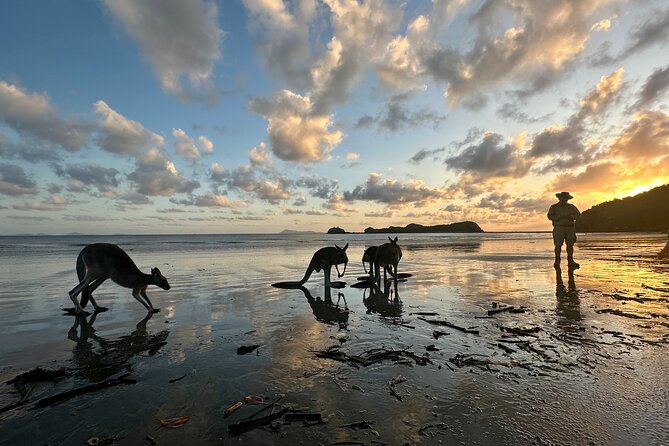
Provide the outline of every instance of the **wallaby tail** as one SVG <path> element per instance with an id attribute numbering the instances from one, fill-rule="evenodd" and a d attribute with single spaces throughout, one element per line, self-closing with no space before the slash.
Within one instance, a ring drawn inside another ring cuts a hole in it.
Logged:
<path id="1" fill-rule="evenodd" d="M 311 275 L 314 270 L 313 266 L 310 264 L 305 273 L 303 277 L 300 281 L 294 281 L 280 282 L 270 285 L 277 288 L 298 288 L 302 286 L 309 279 Z"/>
<path id="2" fill-rule="evenodd" d="M 85 278 L 86 268 L 81 254 L 77 257 L 76 266 L 76 271 L 78 278 L 80 282 Z M 81 297 L 80 305 L 82 309 L 86 306 L 88 302 L 91 295 L 89 291 L 88 286 L 82 290 Z"/>

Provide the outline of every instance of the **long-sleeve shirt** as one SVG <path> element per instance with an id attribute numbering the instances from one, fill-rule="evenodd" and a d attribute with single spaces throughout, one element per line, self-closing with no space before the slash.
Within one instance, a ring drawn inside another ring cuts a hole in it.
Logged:
<path id="1" fill-rule="evenodd" d="M 553 204 L 549 209 L 547 216 L 552 222 L 554 226 L 574 226 L 574 222 L 580 215 L 579 211 L 573 204 L 558 202 L 560 203 Z"/>

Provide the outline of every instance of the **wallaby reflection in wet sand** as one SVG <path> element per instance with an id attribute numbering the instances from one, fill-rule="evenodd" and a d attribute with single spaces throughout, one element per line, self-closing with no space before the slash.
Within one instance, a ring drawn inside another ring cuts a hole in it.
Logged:
<path id="1" fill-rule="evenodd" d="M 331 287 L 330 275 L 333 265 L 337 271 L 338 278 L 343 277 L 346 271 L 346 267 L 348 262 L 346 251 L 349 246 L 348 243 L 342 248 L 336 245 L 333 247 L 325 247 L 318 250 L 314 253 L 305 273 L 303 277 L 300 281 L 291 281 L 274 283 L 272 286 L 280 288 L 297 288 L 305 284 L 314 271 L 319 272 L 323 269 L 324 275 L 324 287 Z M 343 263 L 344 267 L 343 272 L 339 273 L 338 265 Z"/>
<path id="2" fill-rule="evenodd" d="M 167 280 L 161 273 L 158 268 L 151 268 L 151 274 L 143 274 L 124 250 L 116 245 L 104 243 L 87 245 L 79 254 L 76 263 L 76 270 L 80 283 L 70 291 L 69 295 L 75 306 L 74 311 L 78 314 L 84 314 L 83 310 L 89 299 L 97 311 L 105 311 L 106 308 L 99 306 L 93 298 L 92 294 L 105 280 L 110 279 L 119 285 L 127 288 L 131 288 L 133 297 L 145 306 L 149 313 L 154 313 L 160 310 L 153 307 L 146 293 L 147 285 L 155 285 L 165 290 L 169 290 L 171 288 Z M 82 293 L 81 304 L 76 299 L 78 293 Z"/>
<path id="3" fill-rule="evenodd" d="M 380 270 L 382 266 L 384 269 L 384 289 L 387 282 L 387 271 L 389 271 L 393 278 L 395 295 L 397 296 L 398 272 L 397 270 L 399 262 L 402 257 L 402 251 L 397 243 L 398 237 L 392 239 L 388 236 L 389 243 L 384 243 L 377 248 L 374 263 L 376 284 L 380 287 Z"/>
<path id="4" fill-rule="evenodd" d="M 68 334 L 68 338 L 76 343 L 73 352 L 73 361 L 80 367 L 76 368 L 81 371 L 81 375 L 94 382 L 102 381 L 120 372 L 131 368 L 130 360 L 135 356 L 152 356 L 167 344 L 168 330 L 164 330 L 154 334 L 149 334 L 146 326 L 153 313 L 148 313 L 141 321 L 137 323 L 133 332 L 128 335 L 122 336 L 117 339 L 110 340 L 96 334 L 96 330 L 93 326 L 98 312 L 94 312 L 88 320 L 85 316 L 76 316 L 75 322 Z"/>
<path id="5" fill-rule="evenodd" d="M 338 299 L 336 305 L 332 300 L 330 287 L 324 287 L 324 297 L 322 300 L 320 296 L 315 298 L 307 288 L 300 286 L 299 288 L 303 293 L 309 304 L 316 319 L 317 320 L 329 324 L 339 324 L 340 326 L 344 326 L 348 324 L 349 311 L 343 293 L 338 293 Z M 339 302 L 343 299 L 344 303 L 344 308 L 340 307 Z"/>
<path id="6" fill-rule="evenodd" d="M 402 301 L 397 296 L 391 299 L 389 295 L 389 289 L 382 291 L 377 287 L 373 286 L 363 291 L 363 303 L 367 309 L 367 313 L 370 314 L 376 313 L 382 317 L 393 318 L 398 318 L 402 316 Z M 366 294 L 369 290 L 369 295 Z"/>

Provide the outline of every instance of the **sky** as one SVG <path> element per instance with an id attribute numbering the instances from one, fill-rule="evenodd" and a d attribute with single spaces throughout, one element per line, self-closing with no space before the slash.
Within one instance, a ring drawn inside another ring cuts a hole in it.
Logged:
<path id="1" fill-rule="evenodd" d="M 109 0 L 5 0 L 0 7 L 0 235 L 31 233 L 63 234 L 270 233 L 286 229 L 324 232 L 335 225 L 351 231 L 413 223 L 430 225 L 472 220 L 488 231 L 550 230 L 546 214 L 556 192 L 569 191 L 581 212 L 602 201 L 629 196 L 669 182 L 669 6 L 665 1 L 637 0 Z"/>

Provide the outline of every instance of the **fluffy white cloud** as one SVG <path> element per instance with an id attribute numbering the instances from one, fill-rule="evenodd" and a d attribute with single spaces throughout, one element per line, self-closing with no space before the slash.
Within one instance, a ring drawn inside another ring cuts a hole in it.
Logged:
<path id="1" fill-rule="evenodd" d="M 196 160 L 200 159 L 200 153 L 196 145 L 194 140 L 190 137 L 181 129 L 175 128 L 172 133 L 176 140 L 174 144 L 175 152 L 176 154 L 185 158 L 189 160 Z"/>
<path id="2" fill-rule="evenodd" d="M 347 191 L 343 192 L 343 199 L 347 201 L 354 201 L 358 200 L 367 201 L 374 201 L 394 205 L 401 205 L 413 203 L 417 205 L 422 205 L 430 203 L 447 196 L 448 192 L 444 190 L 426 186 L 424 182 L 419 180 L 415 180 L 404 183 L 397 180 L 383 179 L 381 175 L 377 173 L 370 173 L 365 184 L 356 187 L 351 191 Z"/>
<path id="3" fill-rule="evenodd" d="M 249 13 L 249 27 L 252 33 L 263 63 L 270 73 L 287 81 L 296 86 L 303 86 L 307 84 L 310 63 L 309 22 L 315 14 L 316 6 L 316 0 L 301 0 L 293 2 L 285 2 L 281 0 L 242 0 Z"/>
<path id="4" fill-rule="evenodd" d="M 252 149 L 249 154 L 249 158 L 252 166 L 266 168 L 271 165 L 271 152 L 267 152 L 265 144 L 261 142 L 258 146 Z"/>
<path id="5" fill-rule="evenodd" d="M 137 159 L 137 168 L 128 177 L 134 184 L 136 192 L 149 196 L 170 196 L 177 193 L 191 193 L 200 186 L 199 182 L 187 179 L 183 174 L 178 171 L 173 163 L 160 151 L 156 149 L 151 149 L 145 154 Z"/>
<path id="6" fill-rule="evenodd" d="M 211 89 L 210 80 L 216 62 L 220 57 L 220 43 L 223 33 L 218 26 L 218 9 L 215 3 L 205 0 L 102 0 L 113 16 L 139 45 L 151 64 L 165 91 L 185 99 L 196 96 L 204 90 Z M 184 85 L 182 77 L 189 79 L 189 85 Z"/>
<path id="7" fill-rule="evenodd" d="M 38 138 L 71 151 L 79 150 L 85 143 L 88 137 L 89 130 L 87 126 L 73 119 L 68 120 L 59 118 L 52 106 L 47 95 L 40 93 L 30 93 L 16 85 L 0 80 L 0 121 L 4 121 L 21 135 Z"/>
<path id="8" fill-rule="evenodd" d="M 214 150 L 214 144 L 210 139 L 203 135 L 202 135 L 198 137 L 198 144 L 201 152 L 205 154 L 212 154 Z"/>
<path id="9" fill-rule="evenodd" d="M 312 163 L 322 161 L 328 158 L 332 149 L 341 142 L 343 135 L 339 130 L 331 130 L 332 124 L 331 115 L 314 115 L 312 109 L 312 103 L 310 97 L 296 94 L 288 90 L 282 90 L 276 94 L 272 101 L 260 98 L 253 99 L 250 104 L 251 110 L 265 117 L 268 121 L 267 131 L 271 144 L 273 153 L 282 160 L 306 163 Z"/>
<path id="10" fill-rule="evenodd" d="M 106 102 L 99 100 L 94 105 L 94 110 L 100 117 L 97 123 L 98 134 L 97 141 L 100 147 L 112 153 L 123 154 L 134 156 L 138 156 L 147 150 L 162 148 L 164 144 L 164 138 L 161 136 L 147 130 L 139 122 L 131 120 L 125 117 L 111 108 Z"/>

